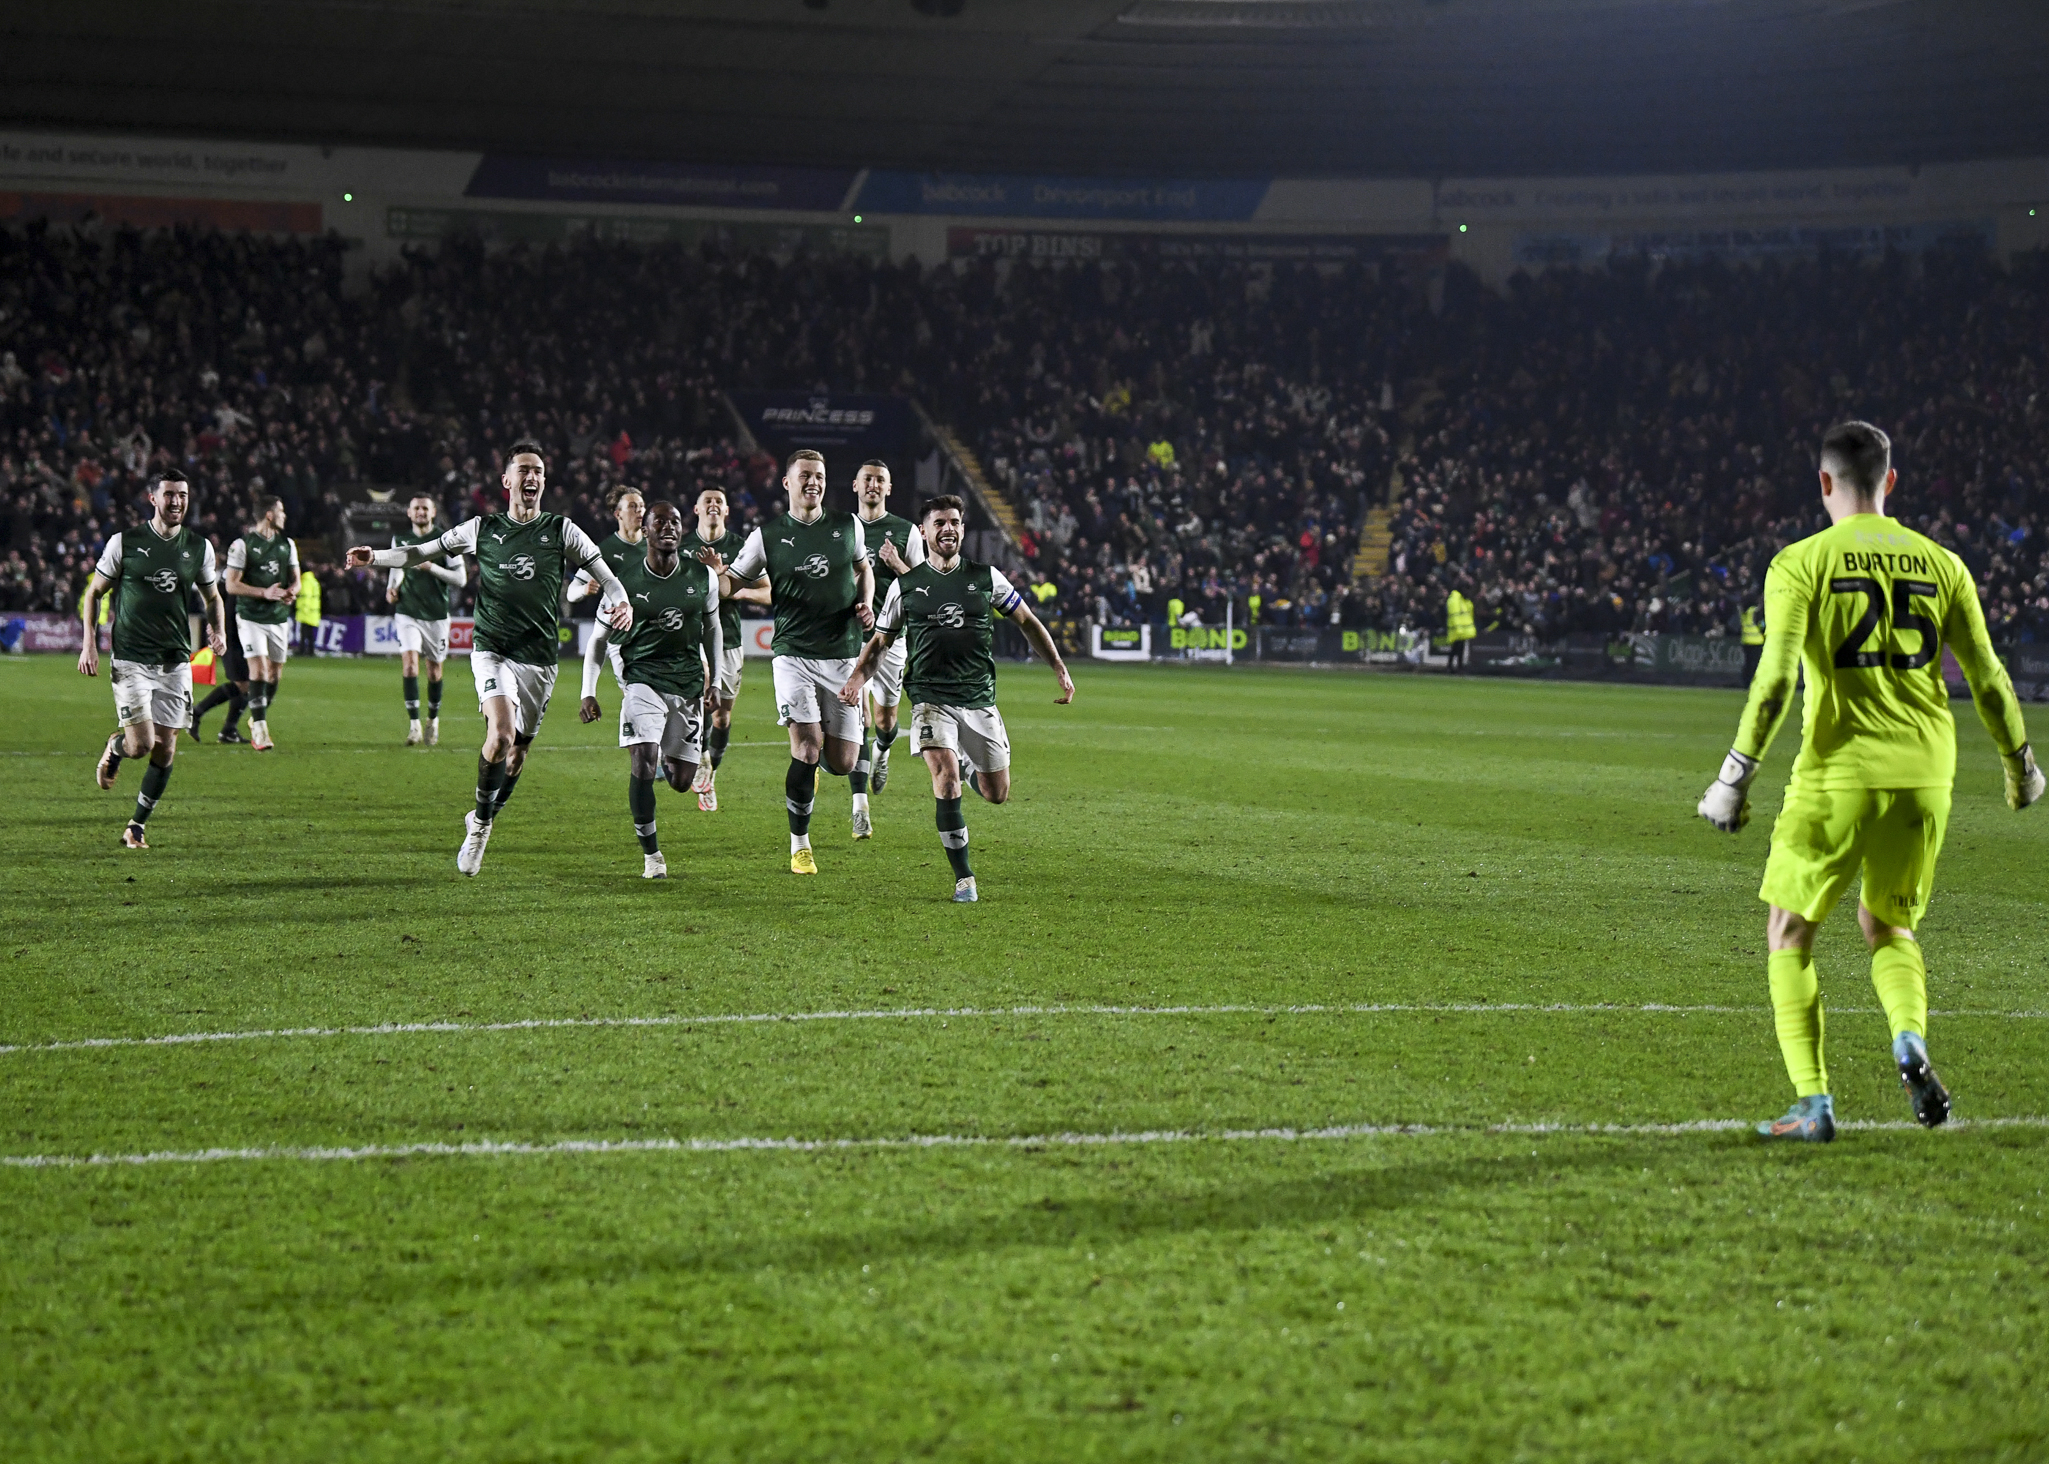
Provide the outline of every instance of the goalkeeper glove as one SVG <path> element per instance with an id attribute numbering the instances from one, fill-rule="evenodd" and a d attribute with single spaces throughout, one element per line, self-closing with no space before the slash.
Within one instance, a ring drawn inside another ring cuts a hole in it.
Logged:
<path id="1" fill-rule="evenodd" d="M 1717 779 L 1704 794 L 1697 806 L 1697 814 L 1723 832 L 1736 833 L 1750 820 L 1747 791 L 1759 768 L 1758 761 L 1732 749 L 1726 756 Z"/>
<path id="2" fill-rule="evenodd" d="M 2045 776 L 2037 764 L 2029 744 L 2023 744 L 2015 753 L 2002 756 L 2006 801 L 2011 809 L 2019 812 L 2042 798 L 2045 791 Z"/>

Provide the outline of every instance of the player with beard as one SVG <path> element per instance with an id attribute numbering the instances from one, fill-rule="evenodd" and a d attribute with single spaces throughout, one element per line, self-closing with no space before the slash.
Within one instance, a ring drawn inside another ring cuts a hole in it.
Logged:
<path id="1" fill-rule="evenodd" d="M 168 469 L 160 473 L 149 494 L 154 516 L 140 528 L 113 534 L 96 563 L 81 604 L 83 642 L 77 668 L 82 675 L 98 675 L 97 617 L 101 598 L 110 590 L 117 590 L 112 629 L 112 681 L 119 726 L 96 765 L 96 781 L 101 789 L 113 789 L 123 758 L 148 758 L 136 806 L 120 840 L 125 848 L 146 850 L 145 824 L 164 794 L 176 754 L 178 734 L 191 723 L 191 648 L 187 600 L 196 587 L 206 611 L 206 639 L 217 658 L 225 654 L 224 608 L 218 586 L 213 544 L 183 524 L 190 505 L 190 484 L 180 471 Z"/>
<path id="2" fill-rule="evenodd" d="M 849 780 L 853 796 L 854 837 L 866 838 L 872 831 L 868 805 L 869 783 L 878 794 L 887 783 L 890 750 L 898 731 L 898 713 L 905 662 L 905 644 L 899 639 L 884 653 L 863 701 L 864 729 L 861 751 Z M 879 460 L 868 460 L 857 473 L 853 483 L 879 604 L 902 570 L 925 563 L 926 549 L 921 531 L 913 522 L 887 510 L 886 502 L 892 487 L 889 468 Z"/>
<path id="3" fill-rule="evenodd" d="M 585 533 L 562 515 L 542 512 L 539 504 L 546 487 L 546 463 L 538 443 L 523 439 L 512 445 L 501 478 L 510 505 L 506 511 L 473 518 L 426 542 L 381 551 L 360 545 L 347 550 L 347 566 L 410 569 L 432 558 L 475 556 L 479 569 L 471 665 L 485 726 L 473 810 L 465 816 L 466 836 L 456 858 L 460 873 L 478 874 L 496 817 L 510 799 L 555 687 L 559 657 L 558 614 L 565 564 L 588 570 L 605 592 L 603 620 L 621 632 L 631 627 L 633 617 L 617 575 Z"/>
<path id="4" fill-rule="evenodd" d="M 255 500 L 258 520 L 253 530 L 231 543 L 227 556 L 224 586 L 228 594 L 249 602 L 238 606 L 237 631 L 250 672 L 250 743 L 259 753 L 274 748 L 268 727 L 269 709 L 277 693 L 282 666 L 288 658 L 293 629 L 293 604 L 299 591 L 300 569 L 296 546 L 284 533 L 286 511 L 280 498 L 260 493 Z"/>
<path id="5" fill-rule="evenodd" d="M 912 750 L 923 755 L 931 772 L 939 836 L 955 877 L 954 902 L 977 902 L 978 891 L 968 855 L 968 833 L 960 807 L 963 784 L 994 805 L 1010 797 L 1010 746 L 1002 718 L 995 705 L 994 614 L 1008 615 L 1055 673 L 1062 691 L 1055 703 L 1071 703 L 1075 688 L 1051 636 L 1000 570 L 961 557 L 964 532 L 961 499 L 945 494 L 926 503 L 922 525 L 930 556 L 923 565 L 906 568 L 891 589 L 868 642 L 839 694 L 840 702 L 853 708 L 892 642 L 901 634 L 909 640 L 906 685 L 912 705 Z"/>

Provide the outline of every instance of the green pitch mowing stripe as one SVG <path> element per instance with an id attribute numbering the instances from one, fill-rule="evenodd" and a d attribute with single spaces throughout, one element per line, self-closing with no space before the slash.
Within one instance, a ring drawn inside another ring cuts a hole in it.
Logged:
<path id="1" fill-rule="evenodd" d="M 900 746 L 869 844 L 849 841 L 844 782 L 820 780 L 816 879 L 787 874 L 782 751 L 761 662 L 750 665 L 715 816 L 665 792 L 658 813 L 672 880 L 641 882 L 613 716 L 584 727 L 559 697 L 477 880 L 453 871 L 481 726 L 458 664 L 437 749 L 407 749 L 395 664 L 293 662 L 272 719 L 276 753 L 185 743 L 145 855 L 115 849 L 138 771 L 103 795 L 89 772 L 111 722 L 107 690 L 57 658 L 8 658 L 0 856 L 0 1153 L 41 1164 L 0 1164 L 0 1453 L 12 1460 L 821 1459 L 2031 1459 L 2049 1453 L 2049 1333 L 2036 1280 L 2049 1265 L 2049 1030 L 2049 913 L 2039 893 L 2049 819 L 2003 810 L 1997 765 L 1966 711 L 1956 809 L 1928 924 L 1933 1054 L 1968 1123 L 1912 1132 L 1847 909 L 1818 946 L 1843 1138 L 1824 1149 L 1770 1147 L 1737 1130 L 1787 1101 L 1766 1007 L 1759 873 L 1791 741 L 1774 750 L 1747 834 L 1719 837 L 1690 816 L 1735 723 L 1733 693 L 1257 670 L 1079 667 L 1076 705 L 1056 708 L 1045 672 L 1005 669 L 999 690 L 1017 753 L 1014 803 L 966 806 L 983 903 L 955 908 L 923 768 Z M 253 1162 L 118 1162 L 219 1149 L 272 1155 Z"/>

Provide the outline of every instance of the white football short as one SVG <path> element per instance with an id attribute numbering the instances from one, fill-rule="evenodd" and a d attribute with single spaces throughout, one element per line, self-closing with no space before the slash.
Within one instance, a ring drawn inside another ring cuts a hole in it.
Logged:
<path id="1" fill-rule="evenodd" d="M 778 655 L 771 661 L 779 724 L 820 723 L 825 736 L 859 744 L 862 737 L 862 717 L 858 708 L 841 704 L 837 695 L 853 672 L 854 658 L 817 659 Z"/>
<path id="2" fill-rule="evenodd" d="M 276 624 L 258 623 L 238 617 L 236 624 L 239 643 L 244 656 L 251 660 L 262 656 L 279 663 L 287 661 L 294 627 L 291 621 Z"/>
<path id="3" fill-rule="evenodd" d="M 736 700 L 740 692 L 746 657 L 744 647 L 726 647 L 722 649 L 716 691 L 717 697 L 728 702 Z"/>
<path id="4" fill-rule="evenodd" d="M 958 756 L 964 753 L 977 769 L 990 772 L 1008 770 L 1012 758 L 1006 728 L 996 707 L 970 709 L 923 703 L 912 706 L 911 744 L 914 754 L 937 748 L 953 751 Z"/>
<path id="5" fill-rule="evenodd" d="M 394 626 L 401 650 L 417 654 L 429 661 L 438 663 L 447 661 L 450 630 L 450 619 L 425 620 L 398 613 L 394 618 Z"/>
<path id="6" fill-rule="evenodd" d="M 901 700 L 904 673 L 907 660 L 906 641 L 900 636 L 891 643 L 881 656 L 867 688 L 868 692 L 880 706 L 894 708 Z"/>
<path id="7" fill-rule="evenodd" d="M 489 698 L 501 697 L 513 703 L 515 732 L 529 740 L 536 734 L 545 715 L 555 685 L 558 669 L 556 664 L 540 665 L 502 659 L 487 652 L 473 651 L 470 659 L 480 707 Z"/>
<path id="8" fill-rule="evenodd" d="M 663 759 L 696 763 L 701 760 L 702 700 L 665 693 L 638 682 L 624 686 L 620 717 L 620 747 L 658 742 Z"/>
<path id="9" fill-rule="evenodd" d="M 164 667 L 116 659 L 111 664 L 111 679 L 119 725 L 123 728 L 146 723 L 172 728 L 183 728 L 191 723 L 192 689 L 190 664 Z"/>

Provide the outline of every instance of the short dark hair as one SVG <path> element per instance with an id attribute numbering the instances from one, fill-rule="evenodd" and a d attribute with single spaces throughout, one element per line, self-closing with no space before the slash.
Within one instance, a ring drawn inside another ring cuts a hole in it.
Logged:
<path id="1" fill-rule="evenodd" d="M 645 506 L 646 500 L 645 495 L 639 487 L 629 484 L 617 484 L 611 491 L 608 500 L 609 505 L 615 508 L 626 495 L 631 494 L 642 497 Z"/>
<path id="2" fill-rule="evenodd" d="M 698 496 L 702 497 L 706 494 L 717 494 L 722 498 L 728 497 L 725 488 L 721 485 L 713 483 L 701 486 L 698 491 Z"/>
<path id="3" fill-rule="evenodd" d="M 666 500 L 660 500 L 647 506 L 646 514 L 650 519 L 658 510 L 666 509 L 675 514 L 681 521 L 685 516 L 679 506 L 672 501 Z"/>
<path id="4" fill-rule="evenodd" d="M 1822 439 L 1821 467 L 1853 491 L 1866 496 L 1874 495 L 1883 488 L 1890 466 L 1890 440 L 1886 433 L 1868 422 L 1853 419 L 1841 422 L 1829 428 Z"/>
<path id="5" fill-rule="evenodd" d="M 920 521 L 931 516 L 934 512 L 949 510 L 964 513 L 964 502 L 959 496 L 950 494 L 941 494 L 926 500 L 920 512 Z"/>
<path id="6" fill-rule="evenodd" d="M 878 458 L 865 460 L 861 465 L 864 468 L 878 468 L 886 472 L 890 471 L 887 463 Z"/>
<path id="7" fill-rule="evenodd" d="M 167 482 L 174 482 L 186 484 L 189 488 L 190 482 L 185 473 L 174 466 L 161 469 L 156 475 L 151 485 L 152 491 Z"/>
<path id="8" fill-rule="evenodd" d="M 265 492 L 260 492 L 253 495 L 252 500 L 255 517 L 261 519 L 274 507 L 278 505 L 281 501 L 278 496 Z"/>
<path id="9" fill-rule="evenodd" d="M 529 453 L 542 458 L 544 469 L 546 465 L 546 455 L 540 444 L 530 437 L 522 437 L 512 443 L 507 452 L 505 461 L 508 465 L 512 459 L 520 455 Z"/>

